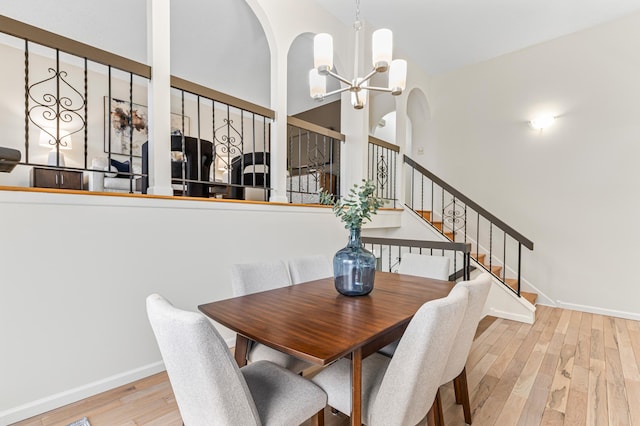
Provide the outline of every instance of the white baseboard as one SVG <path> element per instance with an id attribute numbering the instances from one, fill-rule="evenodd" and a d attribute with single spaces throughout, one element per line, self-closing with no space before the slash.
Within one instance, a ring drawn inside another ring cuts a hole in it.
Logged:
<path id="1" fill-rule="evenodd" d="M 633 320 L 640 321 L 640 313 L 635 313 L 596 307 L 592 306 L 582 305 L 564 302 L 557 300 L 557 306 L 562 308 L 596 314 L 621 318 Z"/>
<path id="2" fill-rule="evenodd" d="M 154 363 L 132 370 L 109 377 L 33 401 L 4 411 L 0 412 L 0 425 L 5 425 L 20 421 L 46 412 L 100 393 L 141 379 L 165 370 L 162 360 Z"/>

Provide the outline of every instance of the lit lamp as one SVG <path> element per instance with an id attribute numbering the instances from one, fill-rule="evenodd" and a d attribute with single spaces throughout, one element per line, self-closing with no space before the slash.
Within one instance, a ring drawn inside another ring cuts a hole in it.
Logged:
<path id="1" fill-rule="evenodd" d="M 554 123 L 555 119 L 553 115 L 548 114 L 546 115 L 542 115 L 537 117 L 530 121 L 530 125 L 533 129 L 541 131 L 549 127 Z"/>
<path id="2" fill-rule="evenodd" d="M 357 109 L 361 109 L 366 105 L 368 90 L 387 92 L 395 96 L 400 95 L 406 86 L 407 63 L 403 60 L 392 60 L 393 42 L 393 33 L 387 29 L 379 29 L 372 34 L 372 69 L 365 77 L 357 77 L 358 72 L 357 65 L 359 60 L 356 56 L 354 75 L 356 75 L 353 80 L 349 80 L 332 71 L 333 67 L 333 45 L 332 36 L 325 33 L 317 34 L 314 38 L 314 67 L 309 74 L 310 96 L 319 102 L 332 95 L 347 91 L 351 91 L 351 103 Z M 377 73 L 383 73 L 389 70 L 389 78 L 388 87 L 376 87 L 367 85 L 368 81 Z M 346 86 L 331 92 L 326 92 L 326 75 L 333 77 L 346 85 Z M 355 37 L 355 51 L 357 56 L 359 52 L 358 45 L 358 33 L 362 26 L 359 20 L 359 0 L 356 0 L 356 19 L 354 23 Z"/>
<path id="3" fill-rule="evenodd" d="M 72 148 L 71 138 L 68 131 L 63 130 L 59 130 L 59 137 L 56 139 L 57 130 L 53 128 L 45 128 L 40 131 L 39 145 L 42 146 L 51 148 L 48 158 L 47 164 L 50 166 L 58 166 L 65 167 L 65 159 L 62 150 L 71 150 Z"/>

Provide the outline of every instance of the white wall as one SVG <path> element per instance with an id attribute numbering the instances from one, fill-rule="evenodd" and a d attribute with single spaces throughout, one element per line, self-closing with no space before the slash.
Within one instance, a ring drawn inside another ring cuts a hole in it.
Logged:
<path id="1" fill-rule="evenodd" d="M 346 231 L 328 208 L 251 205 L 234 203 L 52 194 L 0 191 L 0 208 L 3 227 L 0 248 L 0 269 L 2 273 L 2 296 L 0 300 L 0 331 L 2 349 L 0 355 L 0 424 L 5 424 L 124 383 L 159 370 L 160 357 L 146 317 L 144 302 L 146 295 L 156 292 L 163 294 L 181 308 L 195 310 L 199 304 L 232 296 L 229 280 L 230 264 L 281 259 L 308 254 L 332 254 L 346 244 Z M 224 337 L 233 337 L 227 330 Z"/>
<path id="2" fill-rule="evenodd" d="M 632 268 L 638 254 L 635 236 L 640 235 L 637 160 L 640 156 L 640 55 L 640 13 L 432 79 L 429 100 L 432 111 L 430 138 L 414 142 L 414 150 L 423 144 L 431 155 L 418 159 L 429 169 L 535 242 L 535 251 L 523 253 L 523 275 L 562 306 L 640 318 L 640 290 Z M 527 121 L 546 110 L 559 116 L 554 126 L 540 133 L 528 128 Z"/>

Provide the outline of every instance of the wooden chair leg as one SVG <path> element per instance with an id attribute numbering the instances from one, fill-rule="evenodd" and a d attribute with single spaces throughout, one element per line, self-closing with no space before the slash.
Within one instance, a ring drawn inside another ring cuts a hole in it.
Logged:
<path id="1" fill-rule="evenodd" d="M 455 400 L 456 404 L 462 404 L 460 385 L 458 378 L 457 376 L 453 381 L 454 392 L 455 396 Z"/>
<path id="2" fill-rule="evenodd" d="M 436 397 L 434 402 L 435 404 L 436 410 L 435 415 L 436 419 L 436 424 L 439 426 L 444 426 L 445 422 L 444 421 L 443 409 L 442 405 L 442 401 L 440 393 L 438 388 L 436 393 Z"/>
<path id="3" fill-rule="evenodd" d="M 472 421 L 467 379 L 466 372 L 466 368 L 464 368 L 460 374 L 454 380 L 454 388 L 456 391 L 456 402 L 461 403 L 463 407 L 465 422 L 470 425 Z M 460 402 L 457 402 L 459 398 Z"/>
<path id="4" fill-rule="evenodd" d="M 318 412 L 312 417 L 311 422 L 312 426 L 324 426 L 324 409 L 323 409 Z"/>
<path id="5" fill-rule="evenodd" d="M 427 426 L 438 426 L 436 422 L 436 416 L 435 414 L 437 410 L 435 399 L 434 402 L 427 414 L 426 418 L 427 424 Z"/>

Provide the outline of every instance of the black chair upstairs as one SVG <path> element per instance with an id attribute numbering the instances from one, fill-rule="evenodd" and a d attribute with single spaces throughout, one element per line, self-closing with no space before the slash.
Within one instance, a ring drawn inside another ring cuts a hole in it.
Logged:
<path id="1" fill-rule="evenodd" d="M 0 147 L 0 172 L 10 173 L 15 167 L 21 159 L 21 152 L 15 149 L 3 147 Z"/>
<path id="2" fill-rule="evenodd" d="M 270 175 L 269 171 L 270 165 L 270 154 L 267 152 L 253 152 L 241 155 L 234 158 L 231 163 L 231 184 L 238 185 L 251 186 L 268 189 L 270 186 Z M 237 186 L 232 186 L 230 191 L 232 199 L 245 199 L 245 187 Z M 258 166 L 263 165 L 264 169 L 259 171 L 254 168 L 252 171 L 244 171 L 251 166 Z M 268 190 L 266 196 L 268 199 Z"/>
<path id="3" fill-rule="evenodd" d="M 207 140 L 200 139 L 200 158 L 198 162 L 198 139 L 194 137 L 184 136 L 184 153 L 186 157 L 184 175 L 184 179 L 202 181 L 206 182 L 210 181 L 211 166 L 213 162 L 213 144 Z M 186 182 L 186 196 L 209 198 L 209 185 L 207 183 L 195 182 Z M 143 175 L 142 186 L 142 193 L 147 193 L 148 186 L 148 145 L 146 141 L 142 146 L 142 171 Z M 171 168 L 172 184 L 182 184 L 183 174 L 183 162 L 179 161 L 172 161 Z M 182 135 L 171 135 L 171 152 L 182 152 Z"/>

